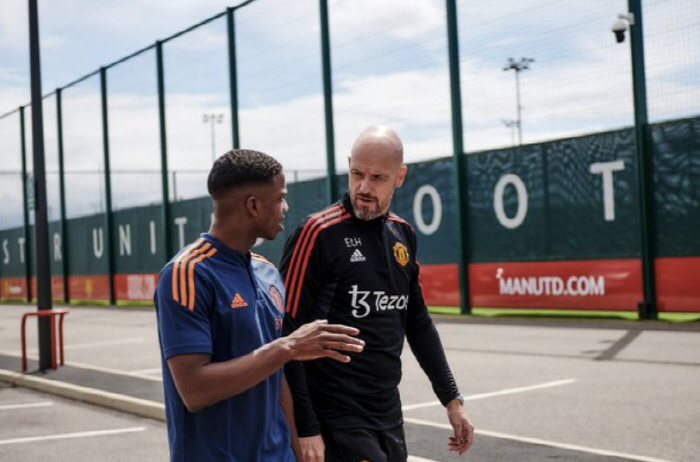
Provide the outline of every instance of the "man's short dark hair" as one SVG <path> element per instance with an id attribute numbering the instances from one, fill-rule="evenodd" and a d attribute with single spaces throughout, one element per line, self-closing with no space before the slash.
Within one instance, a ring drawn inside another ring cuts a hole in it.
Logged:
<path id="1" fill-rule="evenodd" d="M 207 184 L 209 194 L 214 198 L 231 189 L 250 184 L 272 183 L 272 178 L 282 172 L 282 165 L 272 157 L 264 153 L 252 150 L 239 149 L 227 152 L 216 160 L 209 174 Z"/>

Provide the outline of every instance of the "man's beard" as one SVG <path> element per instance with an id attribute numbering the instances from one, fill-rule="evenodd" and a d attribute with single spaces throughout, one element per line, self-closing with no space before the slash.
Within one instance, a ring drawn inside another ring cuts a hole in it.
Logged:
<path id="1" fill-rule="evenodd" d="M 357 195 L 353 198 L 352 203 L 355 215 L 359 219 L 365 221 L 369 221 L 377 218 L 383 215 L 385 209 L 387 209 L 393 197 L 393 193 L 384 203 L 380 203 L 376 197 L 372 196 L 360 196 L 370 199 L 374 201 L 375 207 L 369 206 L 362 206 L 358 205 L 358 197 Z"/>

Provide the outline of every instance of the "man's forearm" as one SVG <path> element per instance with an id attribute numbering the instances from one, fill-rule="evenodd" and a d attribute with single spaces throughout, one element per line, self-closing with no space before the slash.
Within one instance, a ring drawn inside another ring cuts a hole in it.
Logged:
<path id="1" fill-rule="evenodd" d="M 291 353 L 284 339 L 278 339 L 255 350 L 244 356 L 223 362 L 211 363 L 209 355 L 181 355 L 172 357 L 167 360 L 177 388 L 186 406 L 190 412 L 197 412 L 209 406 L 243 392 L 253 387 L 271 375 L 291 359 Z"/>
<path id="2" fill-rule="evenodd" d="M 209 354 L 184 354 L 168 358 L 168 364 L 177 388 L 188 410 L 195 412 L 251 388 L 272 374 L 292 359 L 303 360 L 311 360 L 324 357 L 343 362 L 349 362 L 351 358 L 341 352 L 346 351 L 361 352 L 364 345 L 363 341 L 354 337 L 360 333 L 356 328 L 340 325 L 331 325 L 324 321 L 317 321 L 305 325 L 288 337 L 279 338 L 263 346 L 244 356 L 219 363 L 211 363 Z"/>

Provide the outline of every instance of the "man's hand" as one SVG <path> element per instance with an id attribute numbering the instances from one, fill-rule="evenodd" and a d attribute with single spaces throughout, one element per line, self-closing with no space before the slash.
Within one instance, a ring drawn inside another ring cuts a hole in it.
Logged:
<path id="1" fill-rule="evenodd" d="M 447 406 L 448 419 L 454 430 L 454 436 L 449 437 L 449 441 L 448 446 L 450 451 L 458 452 L 461 455 L 465 453 L 473 443 L 474 433 L 474 428 L 469 419 L 460 401 L 455 399 L 449 402 Z"/>
<path id="2" fill-rule="evenodd" d="M 324 462 L 325 446 L 321 435 L 315 435 L 315 436 L 299 438 L 303 458 L 298 462 Z"/>
<path id="3" fill-rule="evenodd" d="M 325 320 L 318 320 L 304 325 L 283 339 L 287 344 L 293 360 L 312 360 L 327 357 L 342 362 L 348 362 L 352 359 L 338 351 L 354 352 L 358 353 L 364 350 L 364 341 L 354 337 L 360 333 L 358 329 L 338 324 L 330 324 Z"/>

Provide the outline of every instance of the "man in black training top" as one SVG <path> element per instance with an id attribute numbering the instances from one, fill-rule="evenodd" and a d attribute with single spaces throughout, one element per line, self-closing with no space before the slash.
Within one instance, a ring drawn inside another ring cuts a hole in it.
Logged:
<path id="1" fill-rule="evenodd" d="M 354 359 L 347 364 L 322 359 L 308 363 L 290 362 L 285 368 L 294 400 L 295 418 L 305 462 L 363 461 L 382 462 L 399 462 L 408 460 L 398 386 L 401 378 L 401 355 L 405 336 L 421 366 L 429 378 L 438 398 L 445 407 L 454 432 L 448 443 L 450 450 L 463 454 L 473 442 L 473 427 L 463 407 L 463 399 L 452 376 L 436 329 L 426 307 L 419 280 L 419 267 L 416 257 L 416 235 L 409 223 L 388 210 L 396 187 L 401 187 L 407 172 L 401 140 L 393 130 L 382 125 L 366 128 L 354 143 L 349 160 L 349 191 L 341 201 L 306 218 L 290 237 L 285 246 L 280 268 L 287 292 L 284 326 L 286 335 L 311 321 L 322 319 L 359 328 L 365 346 L 363 354 L 349 354 Z"/>

